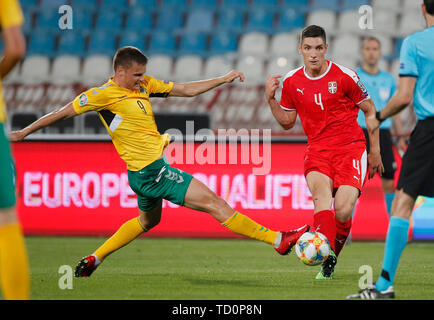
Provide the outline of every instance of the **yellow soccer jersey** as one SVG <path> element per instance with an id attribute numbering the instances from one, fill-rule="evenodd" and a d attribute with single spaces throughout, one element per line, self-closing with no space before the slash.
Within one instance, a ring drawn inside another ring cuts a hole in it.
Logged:
<path id="1" fill-rule="evenodd" d="M 24 20 L 20 5 L 17 0 L 0 0 L 0 25 L 2 29 L 9 27 L 16 26 L 21 26 Z M 0 81 L 0 123 L 6 122 L 6 111 L 5 104 L 2 91 L 1 78 Z"/>
<path id="2" fill-rule="evenodd" d="M 101 120 L 111 137 L 114 145 L 120 156 L 127 164 L 127 169 L 133 171 L 138 171 L 159 158 L 162 154 L 164 147 L 168 145 L 171 137 L 167 134 L 161 135 L 158 131 L 149 97 L 167 97 L 173 87 L 173 82 L 162 81 L 146 75 L 139 91 L 131 90 L 120 87 L 111 79 L 102 86 L 98 88 L 92 88 L 81 94 L 74 99 L 73 104 L 75 111 L 79 114 L 90 111 L 97 111 Z"/>

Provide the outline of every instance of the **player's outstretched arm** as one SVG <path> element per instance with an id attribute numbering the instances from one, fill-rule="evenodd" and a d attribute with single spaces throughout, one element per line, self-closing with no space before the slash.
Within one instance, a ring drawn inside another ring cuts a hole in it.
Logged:
<path id="1" fill-rule="evenodd" d="M 372 99 L 367 99 L 359 104 L 359 108 L 363 111 L 365 116 L 367 129 L 369 137 L 370 145 L 370 152 L 368 156 L 368 163 L 370 170 L 369 174 L 369 178 L 372 178 L 377 171 L 381 176 L 384 171 L 384 167 L 382 163 L 380 152 L 379 133 L 379 126 L 378 121 L 375 117 L 376 109 Z"/>
<path id="2" fill-rule="evenodd" d="M 188 82 L 184 83 L 175 83 L 169 95 L 169 96 L 186 97 L 193 97 L 226 83 L 230 83 L 239 78 L 242 83 L 244 80 L 244 76 L 241 72 L 236 70 L 232 70 L 232 71 L 223 76 L 206 80 Z"/>
<path id="3" fill-rule="evenodd" d="M 279 102 L 275 98 L 275 93 L 278 88 L 280 83 L 279 81 L 280 75 L 271 77 L 267 75 L 267 79 L 265 87 L 265 93 L 266 99 L 269 105 L 270 105 L 271 111 L 274 117 L 278 122 L 285 130 L 289 130 L 295 125 L 296 121 L 297 113 L 295 110 L 287 111 L 282 109 Z"/>
<path id="4" fill-rule="evenodd" d="M 71 118 L 77 115 L 73 107 L 72 102 L 59 109 L 57 109 L 45 115 L 21 130 L 11 132 L 9 136 L 10 141 L 22 141 L 25 137 L 38 130 L 51 125 L 59 121 Z"/>

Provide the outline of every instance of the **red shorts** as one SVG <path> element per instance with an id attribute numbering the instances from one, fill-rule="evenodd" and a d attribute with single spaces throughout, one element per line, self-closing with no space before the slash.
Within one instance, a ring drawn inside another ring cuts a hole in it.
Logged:
<path id="1" fill-rule="evenodd" d="M 326 175 L 332 179 L 333 183 L 333 196 L 341 184 L 353 186 L 361 192 L 363 186 L 366 180 L 367 172 L 367 156 L 366 145 L 363 143 L 354 143 L 354 144 L 337 149 L 331 150 L 317 150 L 308 147 L 306 151 L 304 162 L 304 173 L 305 178 L 309 172 L 316 171 Z"/>

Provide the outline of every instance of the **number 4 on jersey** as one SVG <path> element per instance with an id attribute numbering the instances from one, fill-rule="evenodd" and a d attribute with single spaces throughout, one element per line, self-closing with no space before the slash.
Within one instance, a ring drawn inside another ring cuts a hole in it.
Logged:
<path id="1" fill-rule="evenodd" d="M 315 104 L 319 105 L 321 108 L 321 110 L 324 110 L 324 108 L 321 98 L 321 93 L 317 93 L 319 94 L 314 94 L 315 102 Z"/>

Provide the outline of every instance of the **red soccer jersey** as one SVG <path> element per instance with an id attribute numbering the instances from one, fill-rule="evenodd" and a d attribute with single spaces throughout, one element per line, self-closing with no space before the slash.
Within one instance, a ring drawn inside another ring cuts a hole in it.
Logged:
<path id="1" fill-rule="evenodd" d="M 314 78 L 310 77 L 305 71 L 305 67 L 300 67 L 289 72 L 283 80 L 283 87 L 280 105 L 285 110 L 296 110 L 299 116 L 310 147 L 325 149 L 347 145 L 356 142 L 364 142 L 365 138 L 362 130 L 357 121 L 357 116 L 359 111 L 358 104 L 370 97 L 355 71 L 332 62 L 328 60 L 328 68 L 324 74 Z"/>

